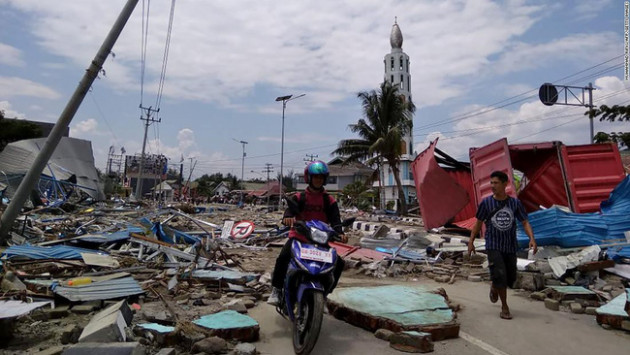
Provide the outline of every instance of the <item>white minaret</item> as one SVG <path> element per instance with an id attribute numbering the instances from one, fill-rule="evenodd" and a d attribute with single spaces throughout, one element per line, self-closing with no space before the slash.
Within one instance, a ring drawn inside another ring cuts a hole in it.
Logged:
<path id="1" fill-rule="evenodd" d="M 402 33 L 396 19 L 390 35 L 391 52 L 385 55 L 384 60 L 384 81 L 398 87 L 398 92 L 405 97 L 403 98 L 407 101 L 411 100 L 411 86 L 410 63 L 409 56 L 402 51 L 403 38 Z M 415 157 L 413 150 L 413 138 L 411 130 L 403 137 L 402 146 L 402 153 L 400 165 L 400 176 L 403 189 L 407 202 L 410 202 L 416 198 L 416 193 L 415 186 L 411 172 L 411 163 Z M 392 202 L 396 203 L 399 197 L 397 187 L 392 173 L 387 164 L 384 164 L 381 174 L 381 182 L 384 187 L 381 198 L 384 203 Z"/>
<path id="2" fill-rule="evenodd" d="M 400 94 L 404 95 L 406 101 L 411 100 L 411 81 L 409 56 L 402 51 L 403 37 L 400 28 L 395 20 L 390 36 L 391 52 L 384 57 L 384 65 L 385 71 L 384 80 L 397 87 Z M 405 142 L 403 151 L 403 155 L 413 155 L 413 143 L 411 131 L 403 138 Z M 407 160 L 409 157 L 402 156 Z"/>

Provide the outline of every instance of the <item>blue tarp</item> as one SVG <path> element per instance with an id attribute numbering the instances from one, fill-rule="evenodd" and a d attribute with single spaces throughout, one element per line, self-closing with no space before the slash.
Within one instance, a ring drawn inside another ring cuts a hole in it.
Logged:
<path id="1" fill-rule="evenodd" d="M 611 247 L 607 249 L 607 253 L 608 257 L 618 263 L 622 261 L 622 259 L 627 258 L 625 259 L 630 259 L 630 246 L 619 246 L 615 247 Z"/>
<path id="2" fill-rule="evenodd" d="M 528 219 L 533 228 L 538 246 L 551 245 L 556 245 L 567 248 L 603 244 L 614 239 L 625 239 L 624 232 L 630 230 L 630 176 L 627 176 L 611 193 L 609 199 L 601 203 L 601 213 L 577 213 L 565 212 L 555 207 L 549 209 L 537 211 L 530 214 Z M 524 248 L 528 246 L 529 239 L 525 233 L 521 224 L 519 222 L 517 236 L 519 247 Z"/>
<path id="3" fill-rule="evenodd" d="M 11 246 L 2 253 L 1 257 L 9 259 L 16 258 L 39 259 L 82 259 L 80 253 L 98 253 L 93 250 L 61 245 L 47 247 L 26 245 L 20 245 L 16 246 Z M 107 253 L 99 253 L 103 255 Z"/>
<path id="4" fill-rule="evenodd" d="M 173 245 L 176 241 L 181 243 L 182 242 L 192 244 L 200 243 L 201 241 L 199 237 L 193 236 L 172 228 L 167 226 L 169 233 L 166 232 L 160 222 L 152 222 L 148 217 L 141 217 L 138 221 L 143 225 L 150 228 L 159 240 Z M 172 233 L 175 238 L 175 241 L 169 234 Z"/>

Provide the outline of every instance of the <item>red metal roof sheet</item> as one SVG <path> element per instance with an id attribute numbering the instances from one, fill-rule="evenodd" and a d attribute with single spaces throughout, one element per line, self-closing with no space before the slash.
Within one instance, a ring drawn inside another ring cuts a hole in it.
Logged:
<path id="1" fill-rule="evenodd" d="M 424 225 L 427 230 L 434 228 L 440 227 L 451 220 L 460 211 L 467 206 L 470 200 L 467 191 L 462 187 L 458 183 L 450 174 L 440 167 L 435 159 L 435 147 L 437 143 L 437 139 L 430 143 L 429 147 L 419 154 L 412 163 L 412 171 L 417 193 L 419 197 L 419 204 Z"/>

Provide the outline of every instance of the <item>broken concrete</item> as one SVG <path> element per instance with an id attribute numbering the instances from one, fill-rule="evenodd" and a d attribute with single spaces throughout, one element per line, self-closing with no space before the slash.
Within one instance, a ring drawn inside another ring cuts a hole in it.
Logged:
<path id="1" fill-rule="evenodd" d="M 413 330 L 431 333 L 433 341 L 457 337 L 459 332 L 459 325 L 456 320 L 453 312 L 442 295 L 425 289 L 421 287 L 410 287 L 391 285 L 393 286 L 339 288 L 328 297 L 328 310 L 332 315 L 349 323 L 371 331 L 383 328 L 396 332 Z M 382 302 L 385 298 L 389 302 Z"/>
<path id="2" fill-rule="evenodd" d="M 628 314 L 625 310 L 625 306 L 627 301 L 627 293 L 622 293 L 607 304 L 600 307 L 596 310 L 596 319 L 599 325 L 607 325 L 613 328 L 618 329 L 622 329 L 622 322 L 625 321 L 630 320 L 630 316 Z"/>
<path id="3" fill-rule="evenodd" d="M 126 325 L 122 312 L 116 310 L 116 312 L 103 315 L 98 314 L 92 318 L 92 319 L 84 329 L 79 339 L 79 343 L 89 342 L 104 343 L 126 341 L 126 335 L 125 331 Z"/>
<path id="4" fill-rule="evenodd" d="M 253 355 L 257 354 L 256 346 L 254 344 L 248 343 L 238 343 L 240 344 L 236 345 L 232 353 L 232 354 L 237 355 Z"/>
<path id="5" fill-rule="evenodd" d="M 194 353 L 198 352 L 202 352 L 206 354 L 220 354 L 224 352 L 227 348 L 227 342 L 223 339 L 217 336 L 213 336 L 204 339 L 198 342 L 193 345 L 192 350 Z"/>
<path id="6" fill-rule="evenodd" d="M 92 355 L 143 355 L 146 353 L 144 348 L 139 342 L 124 342 L 118 343 L 79 343 L 67 349 L 63 352 L 63 355 L 83 355 L 87 354 Z"/>
<path id="7" fill-rule="evenodd" d="M 395 349 L 398 350 L 411 353 L 422 353 L 431 352 L 435 349 L 433 343 L 431 340 L 431 334 L 422 332 L 412 331 L 403 331 L 405 332 L 394 333 L 390 338 L 390 346 Z"/>
<path id="8" fill-rule="evenodd" d="M 544 300 L 546 308 L 555 311 L 559 311 L 560 307 L 560 302 L 556 300 L 548 298 Z"/>

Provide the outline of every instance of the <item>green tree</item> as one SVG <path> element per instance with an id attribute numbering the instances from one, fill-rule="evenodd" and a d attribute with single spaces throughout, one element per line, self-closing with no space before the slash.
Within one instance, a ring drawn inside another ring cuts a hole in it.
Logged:
<path id="1" fill-rule="evenodd" d="M 284 185 L 285 192 L 292 192 L 296 190 L 295 181 L 296 175 L 292 169 L 286 172 L 283 176 L 282 181 L 283 187 Z M 280 173 L 278 172 L 276 179 L 279 181 L 280 179 Z"/>
<path id="2" fill-rule="evenodd" d="M 613 122 L 617 121 L 621 122 L 625 121 L 630 122 L 630 105 L 628 106 L 613 105 L 612 107 L 606 105 L 602 105 L 596 108 L 593 108 L 585 112 L 585 115 L 589 116 L 589 118 L 595 118 L 599 117 L 599 121 L 606 121 Z M 606 142 L 615 142 L 621 147 L 625 146 L 626 148 L 630 148 L 630 132 L 613 132 L 609 133 L 599 132 L 594 137 L 595 142 L 599 143 Z"/>
<path id="3" fill-rule="evenodd" d="M 396 86 L 384 82 L 378 91 L 360 92 L 358 96 L 362 103 L 363 117 L 355 124 L 348 125 L 351 131 L 359 135 L 359 139 L 349 139 L 340 141 L 337 148 L 333 154 L 345 157 L 345 162 L 361 161 L 368 165 L 373 165 L 381 161 L 387 162 L 393 173 L 396 183 L 401 203 L 401 214 L 407 214 L 407 206 L 400 176 L 400 158 L 402 154 L 403 144 L 402 137 L 412 130 L 412 116 L 415 111 L 415 105 L 410 101 L 406 102 L 403 95 L 399 94 Z"/>
<path id="4" fill-rule="evenodd" d="M 630 132 L 611 132 L 613 133 L 598 132 L 594 138 L 595 143 L 601 143 L 612 142 L 617 143 L 621 147 L 630 148 Z"/>
<path id="5" fill-rule="evenodd" d="M 347 206 L 352 206 L 364 211 L 371 211 L 372 201 L 375 196 L 371 186 L 362 181 L 356 181 L 352 183 L 345 186 L 342 192 L 341 201 Z"/>

